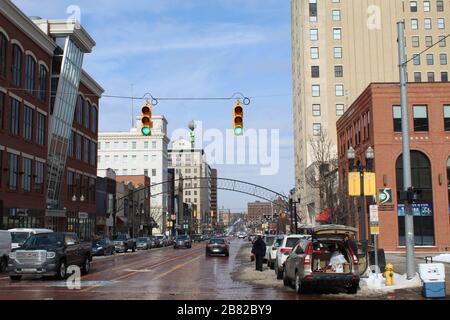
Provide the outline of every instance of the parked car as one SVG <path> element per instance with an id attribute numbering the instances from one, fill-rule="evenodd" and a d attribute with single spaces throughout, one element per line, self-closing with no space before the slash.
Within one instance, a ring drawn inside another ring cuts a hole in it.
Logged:
<path id="1" fill-rule="evenodd" d="M 194 242 L 201 242 L 205 239 L 203 239 L 203 235 L 199 234 L 195 234 L 191 236 L 193 237 L 192 238 Z"/>
<path id="2" fill-rule="evenodd" d="M 12 249 L 14 249 L 19 247 L 32 235 L 42 233 L 49 233 L 53 232 L 53 230 L 47 229 L 25 228 L 14 228 L 16 229 L 11 229 L 7 230 L 11 233 Z"/>
<path id="3" fill-rule="evenodd" d="M 314 228 L 312 239 L 302 239 L 286 260 L 283 277 L 283 281 L 286 286 L 294 287 L 297 293 L 302 293 L 309 288 L 331 288 L 337 287 L 346 289 L 348 293 L 355 294 L 359 286 L 360 278 L 358 266 L 358 257 L 351 247 L 344 244 L 344 236 L 349 235 L 351 239 L 358 231 L 354 228 L 338 225 L 327 225 Z"/>
<path id="4" fill-rule="evenodd" d="M 183 248 L 190 248 L 192 247 L 192 243 L 191 238 L 187 235 L 179 235 L 175 240 L 174 249 Z"/>
<path id="5" fill-rule="evenodd" d="M 284 263 L 287 258 L 292 251 L 293 247 L 295 247 L 298 242 L 303 238 L 310 237 L 305 235 L 286 235 L 282 237 L 282 241 L 280 245 L 277 249 L 274 269 L 278 280 L 282 279 L 283 275 Z"/>
<path id="6" fill-rule="evenodd" d="M 11 251 L 11 235 L 9 231 L 1 230 L 0 231 L 0 273 L 6 271 L 8 261 L 8 257 Z"/>
<path id="7" fill-rule="evenodd" d="M 138 238 L 137 239 L 137 249 L 140 250 L 147 250 L 151 249 L 152 245 L 152 241 L 150 237 L 140 237 Z"/>
<path id="8" fill-rule="evenodd" d="M 266 248 L 266 258 L 268 267 L 273 270 L 275 269 L 275 263 L 277 251 L 278 249 L 281 245 L 283 241 L 284 236 L 282 236 L 278 235 L 271 246 L 268 246 L 268 248 Z"/>
<path id="9" fill-rule="evenodd" d="M 263 238 L 264 243 L 265 241 L 266 247 L 266 254 L 263 259 L 264 264 L 265 263 L 268 262 L 268 253 L 271 249 L 272 246 L 277 238 L 277 236 L 275 235 L 265 235 Z"/>
<path id="10" fill-rule="evenodd" d="M 60 279 L 67 278 L 67 266 L 79 266 L 83 274 L 87 274 L 90 270 L 90 264 L 92 260 L 92 246 L 91 242 L 80 243 L 80 241 L 75 233 L 59 232 L 54 233 L 44 233 L 31 235 L 20 248 L 13 249 L 9 255 L 8 267 L 8 271 L 10 279 L 20 281 L 23 275 L 41 275 L 45 277 L 51 276 L 55 276 Z"/>
<path id="11" fill-rule="evenodd" d="M 225 238 L 221 237 L 223 238 L 213 238 L 209 240 L 207 245 L 206 248 L 206 256 L 217 255 L 223 255 L 227 257 L 229 257 L 229 245 Z"/>
<path id="12" fill-rule="evenodd" d="M 94 256 L 98 256 L 113 255 L 115 252 L 115 246 L 113 242 L 108 238 L 97 240 L 92 242 L 92 255 Z"/>
<path id="13" fill-rule="evenodd" d="M 126 252 L 131 249 L 133 253 L 134 252 L 136 251 L 136 241 L 127 234 L 121 234 L 117 236 L 118 237 L 114 240 L 115 250 L 117 252 L 122 252 L 126 253 Z"/>
<path id="14" fill-rule="evenodd" d="M 157 238 L 159 242 L 159 246 L 162 247 L 168 246 L 167 245 L 167 240 L 166 236 L 162 235 L 156 235 L 155 237 Z"/>

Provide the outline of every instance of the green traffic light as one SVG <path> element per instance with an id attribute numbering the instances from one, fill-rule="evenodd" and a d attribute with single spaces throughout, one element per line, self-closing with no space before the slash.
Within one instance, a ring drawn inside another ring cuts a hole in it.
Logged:
<path id="1" fill-rule="evenodd" d="M 147 136 L 151 134 L 151 131 L 149 127 L 143 127 L 141 131 L 143 135 Z"/>
<path id="2" fill-rule="evenodd" d="M 234 130 L 235 135 L 242 135 L 243 133 L 243 129 L 240 127 L 236 127 Z"/>

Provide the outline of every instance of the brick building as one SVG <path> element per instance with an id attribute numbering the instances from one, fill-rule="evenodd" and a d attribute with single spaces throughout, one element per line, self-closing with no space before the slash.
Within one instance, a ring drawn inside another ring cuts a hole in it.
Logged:
<path id="1" fill-rule="evenodd" d="M 422 192 L 422 197 L 414 207 L 414 225 L 417 250 L 447 250 L 450 246 L 450 227 L 449 223 L 450 205 L 450 83 L 412 83 L 408 85 L 410 142 L 411 151 L 412 185 Z M 365 164 L 364 153 L 370 145 L 375 149 L 374 169 L 376 176 L 377 189 L 391 188 L 392 192 L 392 205 L 380 206 L 380 246 L 386 250 L 403 251 L 405 246 L 404 231 L 404 216 L 403 207 L 397 192 L 403 189 L 402 150 L 400 93 L 399 84 L 380 84 L 374 83 L 367 88 L 337 122 L 340 182 L 346 184 L 349 167 L 349 162 L 345 156 L 351 145 L 356 151 L 356 159 Z M 366 207 L 366 222 L 368 220 Z"/>
<path id="2" fill-rule="evenodd" d="M 14 227 L 46 227 L 58 231 L 75 231 L 83 239 L 91 239 L 95 228 L 95 189 L 97 165 L 97 137 L 99 100 L 104 90 L 82 69 L 83 55 L 92 51 L 95 43 L 88 33 L 73 20 L 46 20 L 39 18 L 28 19 L 10 0 L 4 0 L 0 7 L 0 163 L 1 170 L 0 185 L 0 227 L 4 229 Z"/>
<path id="3" fill-rule="evenodd" d="M 272 216 L 272 203 L 268 202 L 263 202 L 258 201 L 254 202 L 248 203 L 247 217 L 248 221 L 256 222 L 261 220 L 265 218 L 265 216 Z"/>

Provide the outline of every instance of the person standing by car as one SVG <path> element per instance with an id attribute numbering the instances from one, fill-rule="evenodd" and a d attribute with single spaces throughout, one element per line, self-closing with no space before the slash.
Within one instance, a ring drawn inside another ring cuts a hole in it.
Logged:
<path id="1" fill-rule="evenodd" d="M 352 253 L 356 255 L 358 254 L 358 249 L 356 244 L 355 241 L 352 240 L 348 234 L 346 234 L 344 238 L 344 243 L 347 248 L 351 249 Z"/>
<path id="2" fill-rule="evenodd" d="M 264 241 L 263 240 L 261 235 L 259 235 L 256 241 L 253 243 L 252 252 L 255 256 L 256 267 L 256 271 L 263 271 L 263 259 L 266 253 L 266 245 Z"/>

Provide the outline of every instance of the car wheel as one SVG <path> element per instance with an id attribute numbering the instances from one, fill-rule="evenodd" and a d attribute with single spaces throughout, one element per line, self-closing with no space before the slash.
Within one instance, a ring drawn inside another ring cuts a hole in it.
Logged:
<path id="1" fill-rule="evenodd" d="M 298 271 L 295 276 L 295 290 L 297 294 L 302 294 L 305 290 L 302 282 L 300 278 L 300 274 Z"/>
<path id="2" fill-rule="evenodd" d="M 287 273 L 286 268 L 284 268 L 283 275 L 283 285 L 286 286 L 291 286 L 291 283 L 288 277 L 287 278 Z"/>
<path id="3" fill-rule="evenodd" d="M 82 274 L 88 274 L 90 270 L 90 261 L 89 256 L 86 256 L 85 260 L 83 264 L 82 270 Z"/>
<path id="4" fill-rule="evenodd" d="M 60 261 L 57 271 L 57 278 L 61 280 L 65 279 L 66 277 L 67 272 L 65 262 L 63 259 L 62 261 Z"/>
<path id="5" fill-rule="evenodd" d="M 347 290 L 348 294 L 356 294 L 358 290 L 359 285 L 358 284 L 354 284 L 349 288 Z"/>
<path id="6" fill-rule="evenodd" d="M 17 275 L 11 275 L 10 278 L 12 281 L 20 281 L 22 277 L 23 276 Z"/>
<path id="7" fill-rule="evenodd" d="M 136 247 L 133 247 L 132 250 L 133 254 L 136 250 Z"/>

